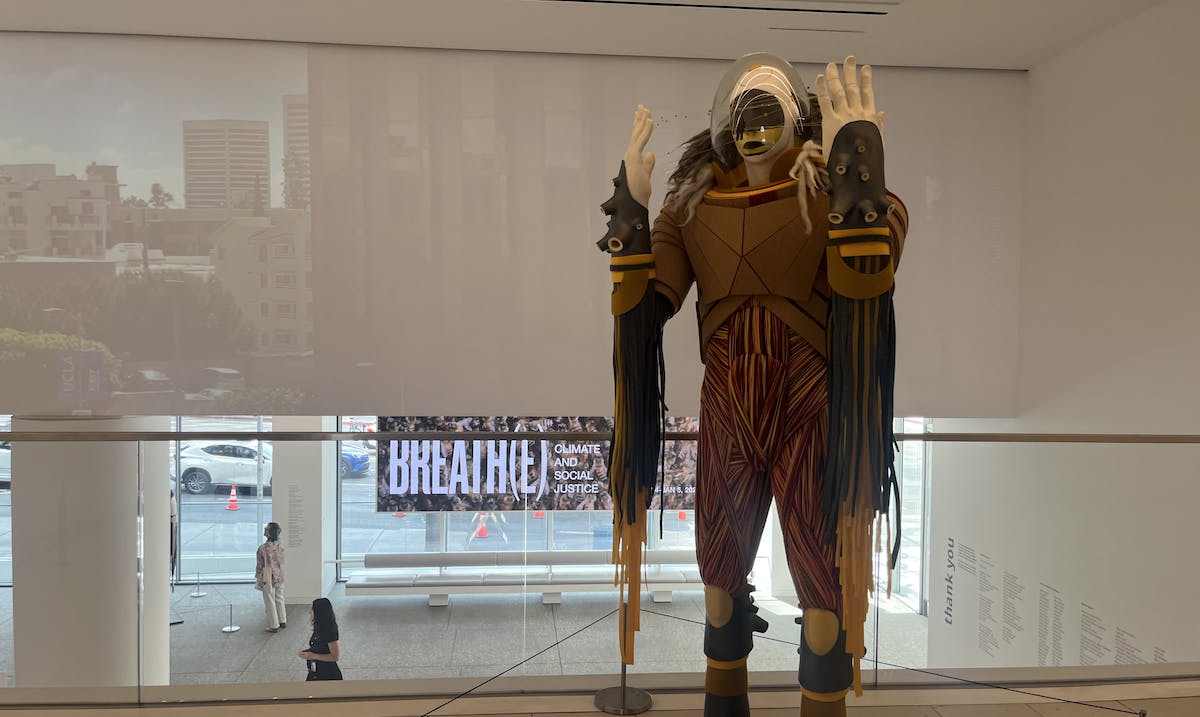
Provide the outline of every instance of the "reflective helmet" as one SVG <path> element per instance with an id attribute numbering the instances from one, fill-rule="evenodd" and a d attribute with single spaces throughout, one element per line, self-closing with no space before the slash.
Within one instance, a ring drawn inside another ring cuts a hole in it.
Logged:
<path id="1" fill-rule="evenodd" d="M 740 58 L 724 76 L 715 94 L 712 108 L 710 132 L 713 148 L 726 164 L 733 165 L 745 158 L 768 154 L 781 143 L 787 148 L 795 146 L 804 134 L 810 114 L 807 89 L 797 71 L 788 61 L 769 53 L 753 53 Z"/>

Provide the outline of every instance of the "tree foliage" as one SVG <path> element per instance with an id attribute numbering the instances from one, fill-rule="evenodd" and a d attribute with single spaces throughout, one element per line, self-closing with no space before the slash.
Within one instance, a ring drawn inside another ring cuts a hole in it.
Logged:
<path id="1" fill-rule="evenodd" d="M 0 391 L 10 406 L 39 406 L 42 410 L 65 409 L 69 404 L 59 405 L 61 358 L 64 354 L 79 352 L 101 352 L 106 370 L 109 390 L 119 389 L 121 363 L 103 343 L 65 334 L 24 332 L 11 328 L 0 328 Z"/>
<path id="2" fill-rule="evenodd" d="M 225 396 L 214 403 L 211 413 L 222 415 L 295 415 L 300 414 L 307 397 L 302 391 L 288 388 L 250 388 Z"/>
<path id="3" fill-rule="evenodd" d="M 305 158 L 293 151 L 288 151 L 283 158 L 283 170 L 284 174 L 283 191 L 284 206 L 289 209 L 308 210 L 310 199 L 305 189 L 310 181 L 310 167 Z"/>
<path id="4" fill-rule="evenodd" d="M 157 209 L 167 209 L 169 205 L 175 201 L 173 195 L 165 190 L 162 184 L 158 183 L 153 183 L 150 190 L 150 198 L 148 201 L 150 207 Z"/>
<path id="5" fill-rule="evenodd" d="M 245 319 L 230 293 L 215 279 L 204 279 L 178 272 L 129 273 L 96 282 L 84 289 L 70 286 L 30 290 L 0 287 L 0 326 L 31 332 L 50 332 L 79 335 L 103 343 L 115 354 L 136 361 L 227 357 L 250 348 L 254 339 L 253 328 Z"/>

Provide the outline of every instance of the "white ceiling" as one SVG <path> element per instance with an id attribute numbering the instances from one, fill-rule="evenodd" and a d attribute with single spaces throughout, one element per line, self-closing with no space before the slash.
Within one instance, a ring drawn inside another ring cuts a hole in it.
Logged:
<path id="1" fill-rule="evenodd" d="M 853 52 L 863 61 L 881 65 L 1011 69 L 1025 69 L 1156 4 L 1158 0 L 149 0 L 0 0 L 0 30 L 138 34 L 540 52 L 732 59 L 751 51 L 772 51 L 797 62 L 824 62 Z"/>

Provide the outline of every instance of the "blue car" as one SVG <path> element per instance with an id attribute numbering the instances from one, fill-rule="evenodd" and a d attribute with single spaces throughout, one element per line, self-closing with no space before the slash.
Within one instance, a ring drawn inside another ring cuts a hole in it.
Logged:
<path id="1" fill-rule="evenodd" d="M 360 442 L 342 442 L 339 464 L 339 478 L 354 477 L 361 477 L 368 470 L 370 458 L 370 452 L 359 443 Z"/>

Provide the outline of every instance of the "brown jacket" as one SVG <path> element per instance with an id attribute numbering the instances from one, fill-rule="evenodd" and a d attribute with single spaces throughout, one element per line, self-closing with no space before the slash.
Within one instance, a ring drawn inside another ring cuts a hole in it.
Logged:
<path id="1" fill-rule="evenodd" d="M 651 228 L 652 251 L 655 258 L 656 288 L 678 311 L 693 282 L 699 284 L 697 309 L 702 361 L 708 339 L 741 305 L 754 298 L 824 355 L 826 348 L 825 329 L 830 290 L 825 269 L 825 251 L 828 234 L 828 199 L 820 193 L 808 201 L 812 232 L 805 231 L 796 194 L 797 181 L 787 179 L 751 189 L 744 186 L 719 186 L 738 181 L 718 174 L 718 185 L 703 197 L 692 220 L 680 227 L 680 217 L 665 206 Z M 906 209 L 896 196 L 888 194 L 897 207 L 889 216 L 893 261 L 898 262 L 902 250 L 908 222 Z"/>

